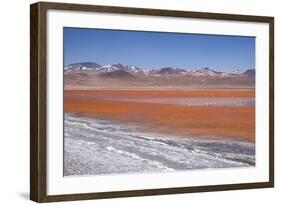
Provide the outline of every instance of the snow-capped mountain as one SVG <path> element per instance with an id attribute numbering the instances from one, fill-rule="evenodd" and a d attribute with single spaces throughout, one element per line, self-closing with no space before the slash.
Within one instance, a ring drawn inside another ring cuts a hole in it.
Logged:
<path id="1" fill-rule="evenodd" d="M 86 70 L 96 70 L 96 69 L 101 67 L 102 66 L 98 64 L 93 62 L 83 62 L 79 63 L 74 63 L 69 65 L 64 68 L 64 70 L 73 70 L 77 71 Z"/>
<path id="2" fill-rule="evenodd" d="M 233 75 L 241 75 L 242 73 L 239 69 L 235 69 L 237 70 L 234 70 L 228 73 L 228 74 Z"/>
<path id="3" fill-rule="evenodd" d="M 243 73 L 239 69 L 229 72 L 220 72 L 213 70 L 209 68 L 203 68 L 191 71 L 184 69 L 179 68 L 165 67 L 158 69 L 142 69 L 135 66 L 118 63 L 111 64 L 107 65 L 101 65 L 97 63 L 93 62 L 83 62 L 81 63 L 76 63 L 68 65 L 64 69 L 67 71 L 77 71 L 75 72 L 84 71 L 93 71 L 101 74 L 104 73 L 108 73 L 118 71 L 124 71 L 129 73 L 133 75 L 138 75 L 139 74 L 147 76 L 178 76 L 211 77 L 237 77 L 241 76 L 250 77 L 255 76 L 255 69 L 250 69 Z"/>
<path id="4" fill-rule="evenodd" d="M 150 70 L 145 69 L 141 69 L 135 66 L 130 65 L 126 65 L 119 63 L 117 63 L 106 65 L 103 66 L 96 63 L 90 62 L 86 62 L 84 63 L 79 63 L 71 64 L 65 67 L 64 69 L 67 71 L 87 71 L 87 70 L 91 71 L 95 71 L 103 73 L 106 73 L 116 71 L 124 71 L 132 73 L 141 73 L 145 75 L 148 75 L 150 72 Z"/>
<path id="5" fill-rule="evenodd" d="M 220 72 L 207 68 L 201 68 L 203 69 L 196 70 L 192 72 L 192 75 L 195 76 L 222 76 L 223 74 L 224 73 Z"/>
<path id="6" fill-rule="evenodd" d="M 106 65 L 101 67 L 98 71 L 102 72 L 106 72 L 121 71 L 119 70 L 130 72 L 137 72 L 141 71 L 141 69 L 134 66 L 128 65 L 124 65 L 120 63 L 115 63 L 111 65 Z"/>

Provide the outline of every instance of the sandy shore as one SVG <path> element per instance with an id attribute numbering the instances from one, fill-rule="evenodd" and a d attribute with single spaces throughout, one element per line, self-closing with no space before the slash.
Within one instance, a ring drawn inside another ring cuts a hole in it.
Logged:
<path id="1" fill-rule="evenodd" d="M 217 106 L 212 105 L 186 106 L 165 103 L 166 99 L 194 99 L 198 98 L 202 99 L 211 100 L 220 98 L 223 99 L 255 99 L 255 91 L 181 91 L 170 90 L 168 91 L 163 90 L 159 91 L 147 90 L 65 90 L 64 97 L 64 111 L 67 113 L 79 113 L 80 115 L 93 117 L 97 119 L 101 119 L 117 121 L 133 125 L 143 125 L 149 132 L 164 133 L 172 135 L 184 137 L 189 137 L 228 140 L 251 142 L 255 141 L 255 106 L 225 106 L 221 105 Z M 142 99 L 157 99 L 156 103 L 144 101 Z"/>
<path id="2" fill-rule="evenodd" d="M 74 114 L 65 114 L 64 123 L 64 176 L 90 175 L 105 174 L 136 173 L 165 172 L 170 172 L 186 170 L 223 168 L 248 167 L 255 166 L 255 147 L 254 143 L 249 143 L 232 141 L 180 138 L 161 133 L 157 133 L 141 132 L 139 126 L 130 126 L 125 123 L 116 123 L 111 120 L 101 120 L 90 117 L 78 116 Z"/>

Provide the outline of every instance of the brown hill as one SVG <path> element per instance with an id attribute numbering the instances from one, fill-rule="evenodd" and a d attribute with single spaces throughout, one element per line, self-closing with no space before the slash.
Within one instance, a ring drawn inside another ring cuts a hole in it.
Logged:
<path id="1" fill-rule="evenodd" d="M 134 79 L 135 77 L 131 74 L 130 73 L 123 70 L 118 70 L 110 72 L 100 74 L 97 76 L 105 78 L 122 79 Z"/>

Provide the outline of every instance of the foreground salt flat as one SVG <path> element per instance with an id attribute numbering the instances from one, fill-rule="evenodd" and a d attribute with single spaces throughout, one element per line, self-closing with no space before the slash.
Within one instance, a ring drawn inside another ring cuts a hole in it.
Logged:
<path id="1" fill-rule="evenodd" d="M 127 173 L 150 172 L 161 172 L 197 169 L 216 168 L 246 167 L 255 166 L 255 147 L 253 143 L 249 143 L 229 141 L 186 139 L 177 138 L 161 134 L 143 132 L 141 127 L 125 125 L 108 121 L 76 116 L 71 114 L 65 114 L 64 125 L 64 176 L 87 175 Z"/>

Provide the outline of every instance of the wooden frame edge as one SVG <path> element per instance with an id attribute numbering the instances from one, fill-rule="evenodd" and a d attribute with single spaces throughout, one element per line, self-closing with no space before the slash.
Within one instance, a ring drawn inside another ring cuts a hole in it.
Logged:
<path id="1" fill-rule="evenodd" d="M 266 188 L 274 187 L 274 17 L 264 16 L 256 16 L 227 14 L 181 11 L 123 7 L 101 6 L 81 4 L 74 4 L 41 2 L 30 5 L 30 98 L 30 199 L 37 202 L 46 202 L 95 199 L 145 196 L 169 194 L 178 194 L 198 192 L 223 191 L 243 189 Z M 205 186 L 155 189 L 111 192 L 59 195 L 47 195 L 46 189 L 47 183 L 46 162 L 46 113 L 46 43 L 46 11 L 49 9 L 70 10 L 74 10 L 92 12 L 90 11 L 128 14 L 182 17 L 225 20 L 245 21 L 269 23 L 269 60 L 270 84 L 269 88 L 270 108 L 269 124 L 270 128 L 269 133 L 269 146 L 270 150 L 269 157 L 269 182 L 247 183 Z"/>
<path id="2" fill-rule="evenodd" d="M 30 82 L 30 151 L 30 199 L 37 202 L 43 202 L 46 198 L 46 96 L 46 27 L 46 10 L 39 2 L 34 4 L 30 5 Z"/>
<path id="3" fill-rule="evenodd" d="M 271 17 L 269 20 L 269 71 L 269 180 L 272 185 L 272 187 L 274 187 L 274 183 L 275 177 L 274 179 L 275 167 L 274 149 L 275 151 L 274 142 L 274 17 Z"/>
<path id="4" fill-rule="evenodd" d="M 210 12 L 187 11 L 181 10 L 170 10 L 154 9 L 146 8 L 126 7 L 112 6 L 96 5 L 82 4 L 68 3 L 46 2 L 40 2 L 39 0 L 38 4 L 46 9 L 70 10 L 90 12 L 102 12 L 113 13 L 128 14 L 145 15 L 173 17 L 186 17 L 204 19 L 228 20 L 241 21 L 262 22 L 266 22 L 266 23 L 270 22 L 273 17 L 269 16 L 241 15 L 243 14 L 230 14 Z"/>
<path id="5" fill-rule="evenodd" d="M 193 193 L 202 192 L 225 191 L 248 189 L 273 188 L 273 184 L 270 182 L 260 182 L 256 183 L 252 183 L 234 184 L 219 185 L 205 186 L 190 187 L 170 188 L 157 189 L 137 190 L 124 191 L 112 192 L 90 193 L 77 194 L 57 195 L 49 195 L 44 198 L 41 202 L 51 202 L 68 201 L 87 200 L 113 198 L 135 197 L 148 196 L 166 195 L 179 194 Z"/>
<path id="6" fill-rule="evenodd" d="M 38 80 L 38 45 L 39 41 L 38 36 L 38 4 L 34 4 L 30 6 L 30 199 L 34 201 L 38 201 L 39 197 L 38 181 L 37 177 L 39 176 L 38 169 L 38 161 L 37 157 L 38 155 L 38 123 L 37 125 L 38 119 L 37 111 L 38 109 L 38 100 L 37 102 L 38 96 L 37 88 Z"/>

